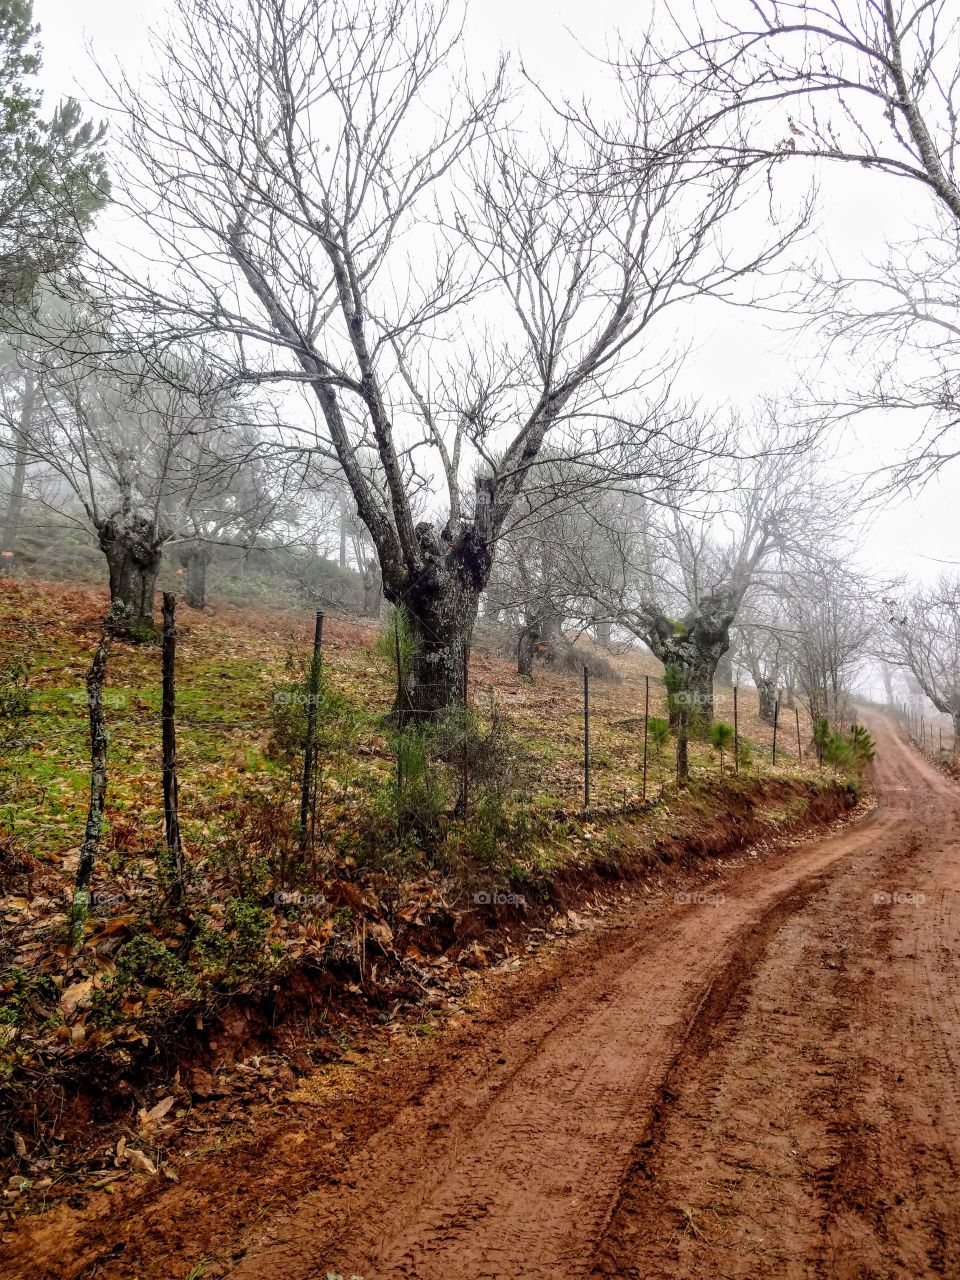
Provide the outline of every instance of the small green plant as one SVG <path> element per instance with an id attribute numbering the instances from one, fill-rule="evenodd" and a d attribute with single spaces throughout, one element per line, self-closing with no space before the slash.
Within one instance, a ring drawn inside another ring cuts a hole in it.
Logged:
<path id="1" fill-rule="evenodd" d="M 663 792 L 663 759 L 666 748 L 670 740 L 670 729 L 668 719 L 651 715 L 648 720 L 647 725 L 648 739 L 653 749 L 654 759 L 657 764 L 661 793 Z"/>
<path id="2" fill-rule="evenodd" d="M 25 1023 L 31 1013 L 35 1014 L 46 1006 L 50 1007 L 51 1012 L 56 1008 L 57 988 L 49 976 L 31 972 L 20 966 L 15 965 L 7 972 L 6 992 L 0 1005 L 0 1024 L 15 1027 Z"/>
<path id="3" fill-rule="evenodd" d="M 825 755 L 831 736 L 830 726 L 827 717 L 820 717 L 814 722 L 812 732 L 812 741 L 820 766 L 824 763 Z"/>
<path id="4" fill-rule="evenodd" d="M 115 972 L 94 994 L 92 1005 L 92 1022 L 108 1027 L 120 1020 L 125 1001 L 144 997 L 147 992 L 160 990 L 169 995 L 194 995 L 197 990 L 196 978 L 183 961 L 157 938 L 150 934 L 137 934 L 118 951 Z"/>
<path id="5" fill-rule="evenodd" d="M 301 760 L 306 745 L 311 708 L 315 709 L 313 748 L 323 758 L 326 750 L 338 746 L 345 730 L 352 722 L 351 707 L 332 684 L 327 668 L 320 664 L 315 674 L 311 673 L 310 664 L 291 654 L 287 660 L 287 678 L 274 684 L 271 690 L 271 732 L 267 754 L 274 759 Z"/>
<path id="6" fill-rule="evenodd" d="M 839 772 L 851 769 L 854 765 L 854 753 L 850 743 L 841 732 L 831 732 L 823 748 L 823 761 L 834 768 L 835 772 Z"/>
<path id="7" fill-rule="evenodd" d="M 14 725 L 29 714 L 31 707 L 31 692 L 28 685 L 29 662 L 25 654 L 17 652 L 4 657 L 0 663 L 0 718 L 12 721 Z"/>
<path id="8" fill-rule="evenodd" d="M 415 655 L 416 645 L 406 610 L 402 607 L 393 606 L 390 610 L 385 620 L 384 626 L 374 646 L 374 654 L 383 662 L 391 676 L 399 697 L 399 702 L 403 703 L 403 686 Z"/>
<path id="9" fill-rule="evenodd" d="M 860 770 L 864 769 L 874 760 L 876 752 L 874 740 L 867 729 L 863 725 L 855 724 L 851 727 L 850 736 L 850 742 L 855 762 Z"/>
<path id="10" fill-rule="evenodd" d="M 734 737 L 734 730 L 731 724 L 721 721 L 715 721 L 711 727 L 710 740 L 713 750 L 718 751 L 721 777 L 724 770 L 724 751 L 727 750 Z"/>
<path id="11" fill-rule="evenodd" d="M 753 749 L 751 743 L 745 739 L 740 739 L 737 749 L 737 763 L 740 770 L 747 770 L 751 768 L 753 764 Z"/>

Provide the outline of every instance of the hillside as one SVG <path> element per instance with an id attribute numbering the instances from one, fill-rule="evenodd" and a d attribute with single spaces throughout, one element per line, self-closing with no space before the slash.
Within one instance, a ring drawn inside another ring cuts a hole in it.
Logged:
<path id="1" fill-rule="evenodd" d="M 740 732 L 754 744 L 737 777 L 704 742 L 693 744 L 691 784 L 677 792 L 670 749 L 648 752 L 648 803 L 642 804 L 643 698 L 649 676 L 651 715 L 666 708 L 656 662 L 635 652 L 611 656 L 620 679 L 591 684 L 591 810 L 583 813 L 583 713 L 581 679 L 540 670 L 532 682 L 519 678 L 506 659 L 474 651 L 470 664 L 471 735 L 439 742 L 419 772 L 407 754 L 398 786 L 397 737 L 388 719 L 394 678 L 377 630 L 343 618 L 329 618 L 324 634 L 324 693 L 313 841 L 303 855 L 296 844 L 303 728 L 296 699 L 312 634 L 312 618 L 301 613 L 217 605 L 205 612 L 180 609 L 177 718 L 181 824 L 189 874 L 182 903 L 173 903 L 163 845 L 159 647 L 114 642 L 104 696 L 109 736 L 106 831 L 94 876 L 83 950 L 73 955 L 65 931 L 90 788 L 85 678 L 98 637 L 107 596 L 91 588 L 7 580 L 0 587 L 6 668 L 29 692 L 29 713 L 1 719 L 0 836 L 2 843 L 2 1102 L 15 1172 L 24 1168 L 20 1148 L 49 1152 L 24 1180 L 24 1203 L 53 1194 L 45 1169 L 56 1167 L 62 1193 L 103 1171 L 103 1146 L 129 1117 L 166 1097 L 180 1096 L 187 1110 L 210 1098 L 212 1129 L 241 1089 L 259 1097 L 340 1058 L 365 1025 L 433 1025 L 475 971 L 515 961 L 539 934 L 563 931 L 565 915 L 675 864 L 673 872 L 843 811 L 849 798 L 829 773 L 796 764 L 788 734 L 774 771 L 768 735 L 745 692 Z M 167 1158 L 158 1147 L 136 1140 L 153 1168 Z M 730 715 L 731 690 L 719 691 L 719 715 Z M 459 807 L 465 767 L 469 786 L 465 814 Z"/>

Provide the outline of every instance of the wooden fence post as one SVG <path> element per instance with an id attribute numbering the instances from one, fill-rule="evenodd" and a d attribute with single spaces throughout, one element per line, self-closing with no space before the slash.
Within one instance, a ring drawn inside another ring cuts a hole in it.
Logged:
<path id="1" fill-rule="evenodd" d="M 307 730 L 305 746 L 300 812 L 299 846 L 302 853 L 306 850 L 308 839 L 308 823 L 313 776 L 314 760 L 314 741 L 316 730 L 318 693 L 324 619 L 324 612 L 317 610 L 315 621 L 315 633 L 308 687 Z"/>
<path id="2" fill-rule="evenodd" d="M 643 786 L 642 799 L 645 804 L 647 789 L 648 734 L 649 692 L 649 675 L 645 675 L 645 682 L 644 732 L 643 745 Z"/>
<path id="3" fill-rule="evenodd" d="M 84 928 L 88 910 L 89 888 L 101 840 L 107 783 L 107 757 L 108 743 L 103 704 L 103 690 L 112 637 L 111 619 L 107 618 L 103 625 L 100 640 L 86 682 L 91 742 L 91 777 L 90 798 L 83 842 L 80 849 L 70 919 L 71 943 L 75 951 L 81 949 L 84 938 Z"/>
<path id="4" fill-rule="evenodd" d="M 584 808 L 585 812 L 589 811 L 590 805 L 590 727 L 589 704 L 589 671 L 585 664 L 583 670 L 583 706 L 584 728 L 584 751 L 583 760 L 584 782 Z"/>
<path id="5" fill-rule="evenodd" d="M 776 699 L 775 706 L 775 711 L 773 729 L 772 760 L 772 765 L 776 765 L 777 736 L 778 728 L 779 706 L 779 698 Z"/>
<path id="6" fill-rule="evenodd" d="M 171 901 L 179 904 L 183 896 L 185 868 L 178 814 L 178 789 L 175 716 L 176 706 L 176 596 L 163 592 L 163 599 L 161 736 L 162 740 L 162 781 L 166 846 L 173 863 L 174 876 L 170 894 Z"/>

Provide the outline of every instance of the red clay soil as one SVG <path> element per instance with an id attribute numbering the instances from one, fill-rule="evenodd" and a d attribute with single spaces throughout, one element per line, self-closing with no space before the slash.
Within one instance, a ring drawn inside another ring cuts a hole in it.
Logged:
<path id="1" fill-rule="evenodd" d="M 888 723 L 876 719 L 878 807 L 870 817 L 838 832 L 730 864 L 702 893 L 637 899 L 502 987 L 487 1009 L 412 1062 L 393 1063 L 354 1098 L 291 1104 L 258 1139 L 182 1166 L 179 1186 L 146 1180 L 76 1209 L 27 1220 L 6 1240 L 2 1275 L 13 1277 L 182 1277 L 203 1260 L 201 1275 L 251 1280 L 416 1277 L 426 1280 L 690 1276 L 960 1276 L 960 790 L 903 743 Z"/>

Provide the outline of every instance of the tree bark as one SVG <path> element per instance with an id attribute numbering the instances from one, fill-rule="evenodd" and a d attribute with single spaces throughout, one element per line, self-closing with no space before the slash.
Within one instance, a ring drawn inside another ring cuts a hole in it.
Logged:
<path id="1" fill-rule="evenodd" d="M 361 570 L 363 595 L 363 617 L 376 618 L 380 616 L 383 592 L 380 571 L 375 557 L 370 556 Z"/>
<path id="2" fill-rule="evenodd" d="M 764 677 L 754 675 L 757 687 L 759 700 L 759 710 L 760 718 L 765 722 L 772 725 L 774 721 L 777 696 L 776 680 L 771 677 Z"/>
<path id="3" fill-rule="evenodd" d="M 205 545 L 193 545 L 185 549 L 181 554 L 181 562 L 185 569 L 185 602 L 189 607 L 200 610 L 206 607 L 206 573 L 212 554 L 209 547 Z"/>
<path id="4" fill-rule="evenodd" d="M 539 637 L 539 627 L 535 624 L 524 624 L 519 633 L 517 652 L 517 669 L 520 676 L 532 678 L 533 674 L 534 654 L 537 641 Z"/>
<path id="5" fill-rule="evenodd" d="M 117 629 L 125 631 L 132 639 L 142 638 L 155 633 L 154 616 L 154 596 L 161 563 L 164 537 L 156 532 L 150 522 L 138 516 L 109 518 L 100 521 L 97 527 L 99 544 L 109 565 L 111 605 L 122 607 L 124 620 L 117 623 Z"/>
<path id="6" fill-rule="evenodd" d="M 416 530 L 422 553 L 422 566 L 414 578 L 401 589 L 384 574 L 384 591 L 390 601 L 405 610 L 413 651 L 396 711 L 401 723 L 434 722 L 462 703 L 462 680 L 464 653 L 469 647 L 482 593 L 491 563 L 489 547 L 469 528 L 452 543 L 439 538 L 431 525 L 420 524 Z"/>
<path id="7" fill-rule="evenodd" d="M 609 647 L 612 642 L 612 624 L 609 620 L 604 622 L 599 622 L 594 625 L 594 636 L 597 643 L 605 647 Z"/>
<path id="8" fill-rule="evenodd" d="M 413 652 L 405 684 L 405 707 L 400 708 L 403 721 L 426 722 L 436 721 L 462 701 L 463 654 L 470 644 L 479 602 L 479 593 L 472 598 L 457 593 L 440 613 L 434 610 L 414 612 L 408 608 L 408 620 L 413 646 Z"/>
<path id="9" fill-rule="evenodd" d="M 35 383 L 32 375 L 28 372 L 25 377 L 20 429 L 15 448 L 12 483 L 4 525 L 0 562 L 0 571 L 9 571 L 16 564 L 16 545 L 24 502 L 26 467 L 26 452 L 24 442 L 29 436 L 32 425 L 35 396 Z"/>

